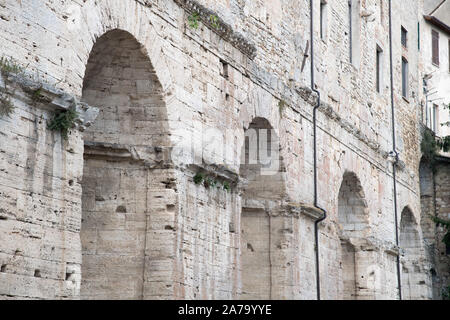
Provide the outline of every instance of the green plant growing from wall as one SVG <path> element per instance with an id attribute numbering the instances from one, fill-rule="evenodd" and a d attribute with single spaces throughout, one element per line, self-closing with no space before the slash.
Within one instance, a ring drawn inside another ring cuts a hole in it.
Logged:
<path id="1" fill-rule="evenodd" d="M 200 14 L 197 12 L 192 12 L 188 17 L 188 23 L 189 27 L 195 30 L 198 29 L 200 20 Z M 220 28 L 220 24 L 218 16 L 214 14 L 210 14 L 208 18 L 209 23 L 213 28 L 217 30 Z"/>
<path id="2" fill-rule="evenodd" d="M 226 191 L 230 191 L 231 189 L 230 184 L 226 181 L 222 182 L 219 180 L 206 176 L 202 173 L 197 173 L 193 178 L 194 183 L 197 185 L 203 184 L 204 187 L 208 189 L 209 188 L 214 188 L 221 189 L 221 188 Z"/>
<path id="3" fill-rule="evenodd" d="M 421 151 L 425 160 L 429 163 L 432 169 L 435 170 L 434 167 L 439 148 L 438 144 L 434 135 L 430 130 L 425 130 L 423 134 L 423 135 L 421 143 Z"/>
<path id="4" fill-rule="evenodd" d="M 425 159 L 429 162 L 434 172 L 435 166 L 436 158 L 438 155 L 439 151 L 448 152 L 450 151 L 450 135 L 441 137 L 437 137 L 431 130 L 425 130 L 422 138 L 421 145 L 421 150 Z M 441 123 L 441 126 L 450 126 L 450 120 L 449 122 Z M 450 104 L 444 108 L 448 109 L 450 115 Z"/>
<path id="5" fill-rule="evenodd" d="M 211 14 L 209 17 L 209 21 L 211 24 L 213 28 L 218 29 L 219 29 L 220 25 L 219 23 L 219 19 L 217 15 Z"/>
<path id="6" fill-rule="evenodd" d="M 195 12 L 194 12 L 188 17 L 188 21 L 190 28 L 194 29 L 198 29 L 199 25 L 200 16 L 199 13 Z"/>
<path id="7" fill-rule="evenodd" d="M 68 109 L 63 111 L 57 112 L 51 122 L 49 123 L 48 128 L 49 129 L 53 131 L 60 131 L 63 138 L 66 139 L 68 138 L 68 133 L 70 128 L 71 129 L 75 124 L 75 122 L 78 118 L 79 114 L 73 109 Z"/>
<path id="8" fill-rule="evenodd" d="M 0 61 L 0 73 L 4 78 L 4 88 L 0 89 L 0 117 L 6 116 L 10 117 L 13 112 L 15 108 L 11 100 L 10 95 L 14 95 L 14 92 L 9 92 L 7 86 L 9 82 L 7 78 L 9 74 L 19 74 L 23 72 L 23 68 L 18 65 L 13 59 L 9 59 L 1 56 Z"/>
<path id="9" fill-rule="evenodd" d="M 197 173 L 194 177 L 193 179 L 195 184 L 199 184 L 203 181 L 204 177 L 203 174 L 199 173 Z"/>
<path id="10" fill-rule="evenodd" d="M 205 188 L 210 188 L 210 187 L 212 188 L 216 186 L 216 181 L 209 177 L 204 180 L 204 184 Z"/>
<path id="11" fill-rule="evenodd" d="M 4 57 L 1 57 L 0 60 L 0 73 L 5 76 L 11 74 L 19 74 L 23 72 L 23 68 L 21 67 L 16 63 L 15 63 L 13 59 L 9 59 Z"/>

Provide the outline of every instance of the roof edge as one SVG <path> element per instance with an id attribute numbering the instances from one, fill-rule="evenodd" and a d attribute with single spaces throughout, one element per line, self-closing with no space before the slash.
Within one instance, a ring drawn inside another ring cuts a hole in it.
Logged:
<path id="1" fill-rule="evenodd" d="M 425 20 L 439 28 L 443 31 L 449 34 L 450 34 L 450 26 L 433 16 L 429 15 L 425 15 L 423 16 Z"/>

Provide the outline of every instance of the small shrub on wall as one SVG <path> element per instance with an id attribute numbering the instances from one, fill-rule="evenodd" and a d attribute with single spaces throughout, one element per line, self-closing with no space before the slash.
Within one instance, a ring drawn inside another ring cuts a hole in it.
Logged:
<path id="1" fill-rule="evenodd" d="M 10 97 L 9 97 L 7 92 L 1 91 L 0 92 L 0 117 L 2 117 L 6 116 L 10 117 L 12 113 L 13 113 L 15 108 L 11 101 Z"/>
<path id="2" fill-rule="evenodd" d="M 70 129 L 74 127 L 75 123 L 75 122 L 78 118 L 78 113 L 73 109 L 67 109 L 69 110 L 64 110 L 56 113 L 54 117 L 50 123 L 49 122 L 48 129 L 49 129 L 53 131 L 60 131 L 63 138 L 66 139 L 68 138 L 68 133 Z"/>

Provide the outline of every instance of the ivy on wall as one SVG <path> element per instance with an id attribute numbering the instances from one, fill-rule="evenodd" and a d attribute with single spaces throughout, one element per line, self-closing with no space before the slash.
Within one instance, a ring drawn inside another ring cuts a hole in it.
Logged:
<path id="1" fill-rule="evenodd" d="M 0 89 L 0 117 L 2 117 L 6 116 L 10 117 L 12 113 L 13 113 L 15 108 L 11 101 L 10 97 L 9 96 L 9 92 L 3 89 Z"/>
<path id="2" fill-rule="evenodd" d="M 421 144 L 421 150 L 424 158 L 430 165 L 434 173 L 436 172 L 436 159 L 440 151 L 446 152 L 450 152 L 450 135 L 442 137 L 436 137 L 434 133 L 430 130 L 426 129 L 423 134 Z M 450 219 L 444 219 L 431 215 L 430 216 L 431 220 L 436 223 L 436 225 L 444 228 L 446 232 L 442 240 L 446 247 L 450 247 Z M 450 300 L 450 286 L 446 286 L 442 291 L 442 296 L 443 300 Z M 441 126 L 450 126 L 450 121 L 441 124 Z M 445 107 L 450 112 L 450 104 Z"/>
<path id="3" fill-rule="evenodd" d="M 423 157 L 430 165 L 434 172 L 435 166 L 436 158 L 438 154 L 439 148 L 437 141 L 434 134 L 431 130 L 425 129 L 422 137 L 421 146 L 421 150 Z"/>

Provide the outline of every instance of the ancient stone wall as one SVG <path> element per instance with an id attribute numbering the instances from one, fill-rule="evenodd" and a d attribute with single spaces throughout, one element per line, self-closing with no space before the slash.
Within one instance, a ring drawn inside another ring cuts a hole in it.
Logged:
<path id="1" fill-rule="evenodd" d="M 421 220 L 426 257 L 430 264 L 430 268 L 432 276 L 433 294 L 433 299 L 441 299 L 443 290 L 447 288 L 449 284 L 448 274 L 449 270 L 449 252 L 442 240 L 446 232 L 443 226 L 438 225 L 433 221 L 432 216 L 442 219 L 448 219 L 448 201 L 449 193 L 448 189 L 449 177 L 449 171 L 448 160 L 444 157 L 440 157 L 433 166 L 425 160 L 422 160 L 420 164 L 421 188 L 421 203 L 422 207 L 421 216 Z"/>
<path id="2" fill-rule="evenodd" d="M 0 210 L 1 232 L 1 248 L 0 297 L 4 299 L 13 298 L 30 299 L 61 299 L 78 297 L 80 288 L 81 246 L 79 238 L 81 223 L 81 188 L 83 149 L 81 126 L 72 131 L 66 142 L 60 134 L 47 129 L 47 125 L 54 116 L 54 110 L 65 110 L 73 107 L 82 115 L 86 107 L 63 93 L 23 75 L 19 77 L 3 74 L 0 81 L 0 85 L 8 90 L 10 99 L 15 108 L 11 116 L 0 119 L 1 142 L 0 146 L 1 162 L 0 177 L 2 206 Z M 36 95 L 37 89 L 40 93 L 38 100 Z"/>
<path id="3" fill-rule="evenodd" d="M 0 220 L 1 241 L 0 254 L 2 267 L 0 293 L 4 297 L 57 298 L 163 298 L 218 299 L 245 298 L 316 299 L 314 222 L 321 214 L 313 208 L 313 136 L 312 109 L 318 97 L 309 88 L 309 1 L 261 1 L 115 0 L 74 2 L 26 0 L 20 2 L 5 0 L 1 3 L 0 33 L 3 56 L 13 57 L 32 74 L 38 73 L 41 80 L 100 109 L 97 120 L 84 134 L 73 128 L 67 141 L 45 127 L 55 108 L 50 104 L 40 107 L 21 94 L 13 99 L 17 108 L 11 118 L 0 118 L 1 149 L 0 201 L 7 204 L 7 219 Z M 322 98 L 317 121 L 318 171 L 318 201 L 329 212 L 319 231 L 320 257 L 320 282 L 323 299 L 345 299 L 349 281 L 357 283 L 361 293 L 357 298 L 394 299 L 398 298 L 396 260 L 399 254 L 395 231 L 392 166 L 388 155 L 392 147 L 389 78 L 387 1 L 353 1 L 352 59 L 350 63 L 348 1 L 334 0 L 326 3 L 326 29 L 321 40 L 319 23 L 314 28 L 316 86 Z M 414 229 L 421 239 L 419 179 L 419 141 L 417 99 L 419 87 L 417 56 L 414 45 L 417 38 L 417 0 L 405 7 L 394 1 L 393 33 L 395 125 L 400 159 L 397 175 L 397 222 L 400 233 L 401 212 L 406 206 L 416 222 Z M 241 160 L 247 133 L 263 124 L 276 139 L 278 168 L 273 176 L 258 175 Z M 364 239 L 355 239 L 349 260 L 342 250 L 340 211 L 351 211 L 350 206 L 364 207 L 366 227 Z M 431 279 L 423 258 L 416 263 L 425 280 L 414 284 L 415 298 L 431 298 Z M 374 90 L 376 45 L 383 49 L 382 92 Z M 408 97 L 401 97 L 401 56 L 408 58 L 410 72 Z M 347 209 L 340 205 L 339 193 L 349 172 L 359 181 L 357 190 L 348 186 Z M 401 48 L 400 25 L 408 29 L 410 48 Z M 349 277 L 342 260 L 353 261 L 357 272 Z M 190 26 L 192 12 L 201 12 L 197 28 Z M 264 271 L 256 275 L 250 272 L 257 263 Z M 316 21 L 319 17 L 320 3 L 314 0 Z M 47 243 L 56 244 L 50 259 Z M 14 248 L 16 239 L 29 249 Z M 26 184 L 15 183 L 15 176 L 23 177 Z M 33 235 L 36 229 L 51 238 Z M 425 256 L 420 247 L 412 254 Z M 121 266 L 134 271 L 127 275 Z"/>
<path id="4" fill-rule="evenodd" d="M 450 248 L 443 243 L 444 236 L 447 232 L 443 226 L 438 226 L 436 229 L 436 238 L 435 243 L 436 249 L 435 264 L 437 275 L 438 273 L 437 285 L 439 297 L 442 297 L 442 291 L 448 292 L 448 288 L 450 285 Z M 437 165 L 435 180 L 436 196 L 436 216 L 442 219 L 448 220 L 450 217 L 450 209 L 449 205 L 450 197 L 450 167 L 448 159 L 445 159 Z"/>

